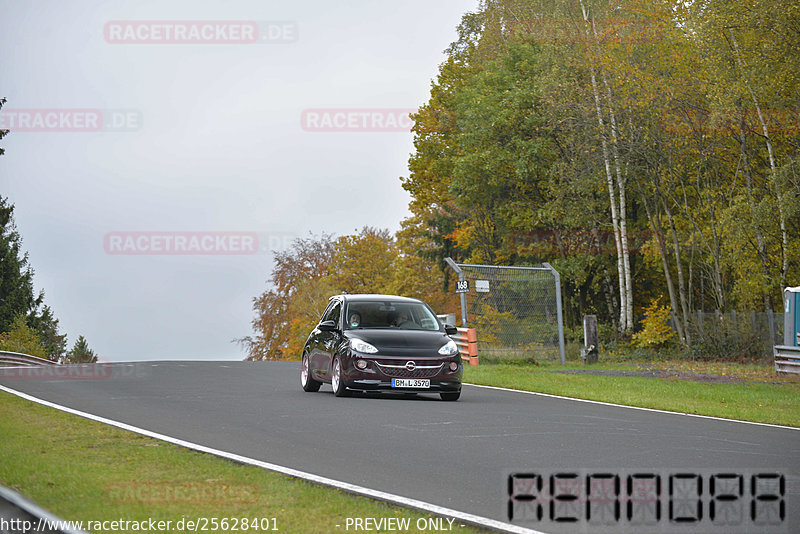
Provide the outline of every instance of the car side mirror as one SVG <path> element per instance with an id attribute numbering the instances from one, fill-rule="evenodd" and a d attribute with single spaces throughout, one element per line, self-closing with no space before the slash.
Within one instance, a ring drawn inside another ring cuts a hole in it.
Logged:
<path id="1" fill-rule="evenodd" d="M 327 321 L 323 321 L 318 324 L 318 329 L 322 331 L 334 331 L 338 330 L 338 328 L 336 322 L 332 320 L 325 320 Z"/>
<path id="2" fill-rule="evenodd" d="M 447 324 L 444 325 L 444 326 L 446 334 L 449 336 L 455 335 L 459 332 L 458 331 L 457 327 Z"/>

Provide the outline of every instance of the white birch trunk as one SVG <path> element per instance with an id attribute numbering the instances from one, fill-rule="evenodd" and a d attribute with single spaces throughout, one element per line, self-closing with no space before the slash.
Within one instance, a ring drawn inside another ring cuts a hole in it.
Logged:
<path id="1" fill-rule="evenodd" d="M 625 282 L 625 274 L 623 262 L 623 252 L 619 218 L 614 181 L 612 174 L 609 150 L 606 138 L 606 129 L 600 101 L 600 95 L 594 67 L 590 60 L 589 68 L 595 107 L 600 133 L 601 146 L 603 155 L 609 195 L 613 229 L 617 251 L 617 261 L 620 298 L 620 319 L 619 327 L 621 332 L 627 332 L 630 321 L 627 312 L 627 288 Z M 590 23 L 587 11 L 582 0 L 580 3 L 585 23 Z M 587 41 L 589 36 L 587 31 Z"/>

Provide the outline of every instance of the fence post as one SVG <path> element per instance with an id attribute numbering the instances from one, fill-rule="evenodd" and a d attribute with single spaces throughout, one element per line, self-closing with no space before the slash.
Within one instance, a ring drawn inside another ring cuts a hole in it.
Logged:
<path id="1" fill-rule="evenodd" d="M 549 263 L 545 262 L 544 261 L 543 266 L 549 269 L 552 273 L 554 275 L 556 288 L 556 297 L 557 317 L 559 341 L 559 347 L 560 357 L 562 365 L 565 364 L 565 347 L 563 323 L 562 304 L 561 292 L 560 275 Z"/>
<path id="2" fill-rule="evenodd" d="M 584 345 L 586 348 L 586 364 L 592 364 L 597 363 L 598 359 L 598 344 L 597 319 L 596 315 L 587 315 L 583 317 L 584 339 Z"/>
<path id="3" fill-rule="evenodd" d="M 468 325 L 467 314 L 466 293 L 460 293 L 460 300 L 462 319 L 462 327 L 467 329 Z M 450 257 L 446 257 L 445 261 L 458 275 L 459 281 L 463 282 L 465 278 L 463 271 L 458 266 Z"/>
<path id="4" fill-rule="evenodd" d="M 772 309 L 768 309 L 767 312 L 768 321 L 769 325 L 770 337 L 770 345 L 776 345 L 775 323 L 774 318 L 774 313 Z"/>

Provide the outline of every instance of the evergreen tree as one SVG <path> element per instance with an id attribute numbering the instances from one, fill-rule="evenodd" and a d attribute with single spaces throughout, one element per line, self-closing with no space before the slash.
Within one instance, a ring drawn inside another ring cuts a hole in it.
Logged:
<path id="1" fill-rule="evenodd" d="M 97 355 L 89 347 L 87 342 L 83 336 L 79 336 L 75 343 L 66 356 L 66 363 L 93 363 L 97 362 Z"/>
<path id="2" fill-rule="evenodd" d="M 50 307 L 46 305 L 42 307 L 41 311 L 33 313 L 29 318 L 32 327 L 36 332 L 50 360 L 57 362 L 63 359 L 67 348 L 67 343 L 66 334 L 59 334 L 59 321 L 54 316 Z"/>
<path id="3" fill-rule="evenodd" d="M 33 271 L 29 264 L 27 253 L 21 254 L 21 237 L 15 227 L 13 215 L 14 207 L 7 199 L 0 196 L 0 332 L 14 332 L 16 318 L 21 315 L 26 319 L 26 328 L 32 328 L 38 340 L 37 345 L 44 348 L 44 356 L 56 362 L 63 358 L 66 347 L 66 336 L 59 333 L 58 321 L 48 306 L 42 306 L 44 295 L 43 290 L 36 294 L 33 285 Z M 0 140 L 8 134 L 8 130 L 0 130 Z M 6 98 L 0 98 L 0 110 L 6 102 Z M 0 155 L 4 155 L 4 150 L 0 147 Z"/>
<path id="4" fill-rule="evenodd" d="M 14 207 L 6 198 L 0 197 L 0 332 L 5 332 L 9 330 L 13 321 L 18 314 L 31 315 L 42 303 L 44 296 L 43 292 L 35 294 L 33 284 L 33 271 L 28 262 L 28 253 L 21 254 L 21 237 L 15 227 L 13 216 Z"/>

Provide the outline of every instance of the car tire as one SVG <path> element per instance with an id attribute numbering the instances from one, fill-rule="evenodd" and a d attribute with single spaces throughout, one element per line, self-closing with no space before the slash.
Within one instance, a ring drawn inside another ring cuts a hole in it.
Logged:
<path id="1" fill-rule="evenodd" d="M 459 391 L 451 392 L 440 392 L 440 396 L 442 400 L 447 401 L 457 401 L 460 397 L 460 389 Z"/>
<path id="2" fill-rule="evenodd" d="M 315 392 L 319 390 L 322 382 L 317 381 L 312 378 L 308 353 L 303 353 L 301 365 L 301 384 L 304 391 L 309 392 Z"/>
<path id="3" fill-rule="evenodd" d="M 334 394 L 337 397 L 344 397 L 349 396 L 350 393 L 347 389 L 342 379 L 342 367 L 340 357 L 335 357 L 332 367 L 331 382 Z"/>

